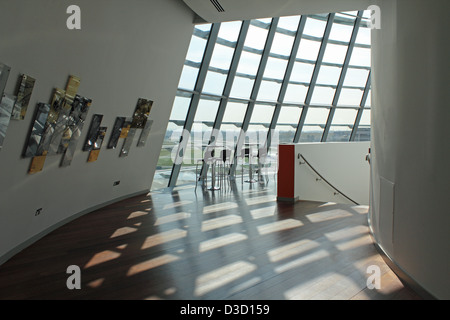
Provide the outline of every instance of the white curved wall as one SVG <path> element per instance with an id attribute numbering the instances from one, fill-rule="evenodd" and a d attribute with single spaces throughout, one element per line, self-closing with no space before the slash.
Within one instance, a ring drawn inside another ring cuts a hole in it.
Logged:
<path id="1" fill-rule="evenodd" d="M 24 245 L 28 244 L 44 232 L 73 217 L 105 203 L 149 190 L 153 176 L 192 32 L 194 13 L 180 0 L 154 0 L 150 1 L 132 0 L 78 0 L 74 2 L 66 0 L 0 0 L 0 61 L 12 67 L 6 91 L 13 94 L 20 72 L 35 77 L 37 81 L 25 121 L 11 121 L 3 147 L 0 151 L 0 264 Z M 64 88 L 70 74 L 81 77 L 80 94 L 93 100 L 72 165 L 65 168 L 59 168 L 60 156 L 48 156 L 42 172 L 32 175 L 27 174 L 31 159 L 21 159 L 22 150 L 27 140 L 37 102 L 49 102 L 55 87 Z M 140 97 L 155 100 L 150 116 L 155 121 L 145 148 L 137 148 L 135 142 L 128 157 L 119 158 L 119 150 L 105 149 L 116 117 L 120 116 L 131 117 L 137 101 Z M 87 162 L 88 153 L 81 150 L 92 116 L 96 113 L 104 115 L 102 125 L 109 127 L 98 161 L 91 163 Z M 75 3 L 81 7 L 81 31 L 69 31 L 66 26 L 66 7 Z M 42 213 L 35 218 L 37 208 L 43 208 Z M 114 188 L 113 181 L 122 181 Z"/>
<path id="2" fill-rule="evenodd" d="M 450 68 L 449 64 L 450 44 L 448 33 L 450 26 L 448 15 L 450 5 L 447 0 L 424 1 L 420 0 L 379 0 L 382 20 L 381 29 L 372 31 L 373 72 L 372 86 L 372 192 L 370 221 L 376 240 L 396 264 L 418 284 L 430 294 L 440 299 L 450 299 L 450 229 L 450 208 L 447 200 L 450 193 L 450 142 L 450 95 L 449 84 Z"/>

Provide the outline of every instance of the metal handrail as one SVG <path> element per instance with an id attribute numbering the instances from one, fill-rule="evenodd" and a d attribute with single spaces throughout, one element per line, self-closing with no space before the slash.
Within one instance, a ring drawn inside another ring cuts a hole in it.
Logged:
<path id="1" fill-rule="evenodd" d="M 345 197 L 346 198 L 350 201 L 357 205 L 359 205 L 360 204 L 356 202 L 347 196 L 338 189 L 335 187 L 320 174 L 305 158 L 302 154 L 299 154 L 300 156 L 309 167 L 321 178 L 315 180 L 318 181 L 323 180 L 324 181 L 335 190 L 337 191 L 337 194 L 339 194 Z M 336 196 L 336 193 L 335 194 Z"/>

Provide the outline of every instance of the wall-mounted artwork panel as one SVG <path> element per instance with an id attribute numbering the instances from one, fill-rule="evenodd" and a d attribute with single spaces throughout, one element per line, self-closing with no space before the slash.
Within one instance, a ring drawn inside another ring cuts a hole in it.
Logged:
<path id="1" fill-rule="evenodd" d="M 65 99 L 65 91 L 61 89 L 55 89 L 52 100 L 50 105 L 50 109 L 45 126 L 45 127 L 41 142 L 36 153 L 36 156 L 46 155 L 48 153 L 52 140 L 55 136 L 55 131 L 59 117 L 61 111 L 65 109 L 66 100 Z"/>
<path id="2" fill-rule="evenodd" d="M 83 151 L 91 151 L 93 148 L 98 136 L 100 127 L 103 117 L 103 115 L 98 114 L 94 114 L 92 120 L 89 131 L 88 132 L 85 143 L 83 147 Z"/>
<path id="3" fill-rule="evenodd" d="M 68 80 L 68 82 L 65 90 L 67 95 L 73 99 L 77 94 L 80 84 L 81 80 L 78 77 L 71 75 Z"/>
<path id="4" fill-rule="evenodd" d="M 10 71 L 11 70 L 10 67 L 2 63 L 0 63 L 0 98 L 3 94 L 9 77 Z"/>
<path id="5" fill-rule="evenodd" d="M 16 96 L 11 95 L 4 93 L 3 94 L 0 103 L 0 149 L 2 148 L 6 134 L 7 129 L 9 125 L 13 108 L 16 101 Z"/>
<path id="6" fill-rule="evenodd" d="M 36 156 L 40 144 L 45 130 L 45 127 L 50 110 L 50 104 L 44 103 L 38 103 L 35 118 L 29 139 L 23 155 L 25 157 L 32 157 Z"/>
<path id="7" fill-rule="evenodd" d="M 41 155 L 43 156 L 37 156 L 33 157 L 28 173 L 31 174 L 33 174 L 42 171 L 45 163 L 46 157 L 46 155 Z"/>
<path id="8" fill-rule="evenodd" d="M 137 130 L 136 128 L 130 128 L 124 142 L 120 153 L 120 157 L 124 157 L 128 156 L 133 140 Z"/>
<path id="9" fill-rule="evenodd" d="M 96 141 L 94 145 L 92 150 L 91 150 L 89 155 L 88 162 L 93 162 L 97 160 L 100 152 L 101 147 L 103 143 L 104 139 L 106 135 L 107 128 L 105 127 L 100 127 L 98 132 L 98 136 Z"/>
<path id="10" fill-rule="evenodd" d="M 59 112 L 58 117 L 55 123 L 54 128 L 54 132 L 51 137 L 49 146 L 48 151 L 48 155 L 55 155 L 63 152 L 60 148 L 63 136 L 67 129 L 72 108 L 73 101 L 69 100 L 65 97 L 63 105 Z"/>
<path id="11" fill-rule="evenodd" d="M 107 147 L 109 149 L 115 149 L 117 146 L 120 136 L 121 138 L 121 134 L 126 118 L 124 117 L 117 117 L 115 121 Z"/>
<path id="12" fill-rule="evenodd" d="M 74 100 L 68 122 L 67 127 L 63 135 L 60 146 L 61 152 L 64 153 L 61 163 L 61 166 L 64 167 L 69 166 L 72 162 L 76 147 L 80 138 L 83 127 L 87 117 L 87 114 L 92 103 L 92 100 L 77 95 Z"/>
<path id="13" fill-rule="evenodd" d="M 139 98 L 133 116 L 132 125 L 131 123 L 131 128 L 135 128 L 140 129 L 144 128 L 149 116 L 153 103 L 153 101 L 141 98 Z"/>
<path id="14" fill-rule="evenodd" d="M 132 118 L 127 118 L 124 123 L 122 128 L 120 137 L 121 139 L 125 139 L 128 135 L 129 131 L 131 127 Z"/>
<path id="15" fill-rule="evenodd" d="M 14 107 L 12 115 L 12 119 L 17 120 L 24 120 L 25 118 L 31 97 L 35 84 L 35 79 L 27 75 L 21 75 L 19 81 L 17 92 L 16 97 L 17 95 L 17 100 Z"/>
<path id="16" fill-rule="evenodd" d="M 153 124 L 153 120 L 148 120 L 145 125 L 146 126 L 142 129 L 137 145 L 137 147 L 141 147 L 145 146 L 147 140 Z"/>

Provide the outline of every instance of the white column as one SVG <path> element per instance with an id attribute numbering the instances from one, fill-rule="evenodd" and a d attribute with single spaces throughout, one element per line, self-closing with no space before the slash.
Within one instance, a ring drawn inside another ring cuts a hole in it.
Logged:
<path id="1" fill-rule="evenodd" d="M 450 265 L 450 138 L 450 23 L 450 4 L 449 0 L 381 0 L 377 2 L 381 10 L 381 29 L 372 31 L 372 62 L 373 66 L 372 89 L 372 194 L 370 220 L 376 240 L 396 264 L 424 289 L 436 297 L 442 299 L 450 299 L 450 278 L 448 272 Z"/>

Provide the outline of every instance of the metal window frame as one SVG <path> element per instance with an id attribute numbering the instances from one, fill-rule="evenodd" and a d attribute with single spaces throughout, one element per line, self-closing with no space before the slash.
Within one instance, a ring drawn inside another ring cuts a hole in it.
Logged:
<path id="1" fill-rule="evenodd" d="M 371 68 L 366 66 L 350 66 L 350 60 L 354 47 L 372 47 L 368 45 L 356 43 L 356 38 L 360 27 L 364 27 L 365 23 L 363 16 L 364 11 L 359 11 L 353 22 L 344 21 L 346 25 L 353 25 L 353 32 L 349 43 L 329 39 L 331 30 L 335 23 L 341 23 L 342 18 L 333 13 L 321 15 L 301 15 L 297 30 L 289 30 L 278 27 L 279 18 L 272 18 L 271 23 L 249 20 L 242 21 L 241 28 L 236 42 L 222 39 L 218 37 L 221 23 L 213 23 L 209 32 L 195 29 L 193 35 L 207 40 L 202 61 L 198 63 L 185 60 L 185 64 L 199 68 L 196 84 L 193 90 L 178 89 L 177 94 L 186 95 L 192 95 L 186 118 L 183 125 L 184 132 L 191 132 L 198 106 L 201 98 L 210 99 L 220 101 L 214 122 L 211 122 L 212 132 L 208 145 L 215 145 L 227 106 L 228 102 L 238 102 L 247 104 L 245 115 L 241 127 L 241 131 L 234 149 L 234 157 L 231 168 L 231 173 L 235 172 L 237 158 L 245 141 L 253 112 L 256 104 L 270 105 L 275 106 L 270 125 L 265 125 L 268 129 L 264 147 L 268 150 L 272 143 L 273 133 L 278 123 L 282 106 L 293 106 L 302 108 L 298 124 L 291 125 L 296 131 L 292 142 L 299 143 L 309 107 L 322 107 L 318 105 L 310 106 L 315 87 L 325 86 L 316 83 L 321 67 L 326 65 L 342 67 L 338 85 L 326 87 L 333 87 L 336 91 L 331 105 L 321 106 L 330 109 L 326 124 L 320 126 L 324 128 L 322 135 L 321 142 L 326 142 L 330 130 L 337 105 L 342 89 L 348 87 L 343 85 L 349 68 L 368 69 L 369 73 L 365 87 L 356 88 L 364 91 L 360 106 L 351 106 L 358 110 L 349 140 L 354 142 L 370 90 L 371 74 Z M 314 64 L 314 69 L 310 81 L 303 84 L 309 86 L 304 102 L 294 103 L 285 103 L 284 100 L 288 85 L 296 82 L 290 80 L 295 62 L 301 62 Z M 224 70 L 210 67 L 212 55 L 216 44 L 221 44 L 235 49 L 229 70 Z M 227 75 L 222 95 L 202 93 L 208 71 L 218 72 Z M 261 57 L 256 75 L 250 75 L 237 73 L 237 68 L 243 51 L 261 55 Z M 263 50 L 244 46 L 250 25 L 254 25 L 269 30 Z M 347 45 L 347 53 L 343 65 L 337 64 L 322 62 L 328 43 Z M 191 136 L 184 142 L 182 134 L 177 149 L 176 158 L 174 162 L 169 180 L 168 187 L 175 187 L 181 170 L 184 153 Z M 288 61 L 283 79 L 275 79 L 263 77 L 269 57 L 279 58 Z M 252 90 L 249 98 L 234 98 L 230 96 L 232 86 L 237 76 L 254 79 Z M 302 39 L 321 41 L 319 52 L 315 61 L 296 58 Z M 277 32 L 295 37 L 289 56 L 271 53 L 272 45 Z M 281 83 L 280 90 L 276 102 L 256 100 L 263 80 Z M 303 31 L 308 18 L 320 19 L 327 22 L 322 38 L 305 35 Z M 208 169 L 207 165 L 203 165 L 202 172 Z"/>
<path id="2" fill-rule="evenodd" d="M 194 91 L 187 114 L 185 123 L 183 128 L 183 132 L 191 132 L 193 123 L 200 99 L 200 92 L 202 91 L 211 60 L 214 48 L 217 40 L 221 23 L 212 24 L 202 60 Z M 168 187 L 175 187 L 180 172 L 185 151 L 188 141 L 183 141 L 183 135 L 182 133 L 177 149 L 176 157 L 173 166 L 168 185 Z"/>
<path id="3" fill-rule="evenodd" d="M 324 55 L 328 42 L 331 30 L 335 17 L 335 13 L 330 13 L 328 17 L 327 22 L 322 40 L 321 47 L 320 47 L 315 67 L 313 72 L 308 90 L 305 100 L 304 105 L 299 121 L 296 132 L 294 136 L 294 143 L 298 143 L 301 135 L 304 124 L 308 110 L 312 97 L 317 80 L 322 63 Z"/>
<path id="4" fill-rule="evenodd" d="M 277 101 L 275 105 L 275 109 L 272 118 L 267 135 L 265 147 L 266 151 L 270 149 L 271 144 L 272 140 L 272 131 L 275 130 L 284 100 L 286 94 L 287 88 L 290 82 L 291 74 L 292 76 L 293 67 L 297 59 L 296 58 L 302 38 L 308 16 L 302 15 L 300 18 L 299 22 L 292 47 L 290 56 L 288 62 L 283 80 L 281 86 Z"/>
<path id="5" fill-rule="evenodd" d="M 366 106 L 367 100 L 371 87 L 371 70 L 368 75 L 368 77 L 362 99 L 360 104 L 360 108 L 359 108 L 351 134 L 350 138 L 350 142 L 355 141 L 356 136 L 359 126 L 363 111 L 367 109 Z"/>
<path id="6" fill-rule="evenodd" d="M 233 159 L 230 170 L 230 174 L 234 174 L 236 170 L 237 160 L 241 152 L 242 146 L 245 140 L 246 135 L 250 121 L 252 115 L 263 77 L 275 35 L 279 20 L 279 17 L 272 18 L 272 19 L 267 36 L 264 48 L 262 53 L 261 58 L 253 87 L 250 96 L 249 101 L 240 132 L 234 151 Z"/>
<path id="7" fill-rule="evenodd" d="M 346 76 L 348 68 L 349 67 L 351 58 L 356 41 L 360 26 L 363 13 L 363 11 L 358 11 L 357 16 L 356 16 L 352 33 L 348 47 L 345 59 L 342 67 L 340 76 L 332 103 L 332 106 L 330 110 L 324 130 L 322 134 L 321 142 L 326 142 L 328 135 L 333 119 L 335 112 L 340 96 Z"/>

